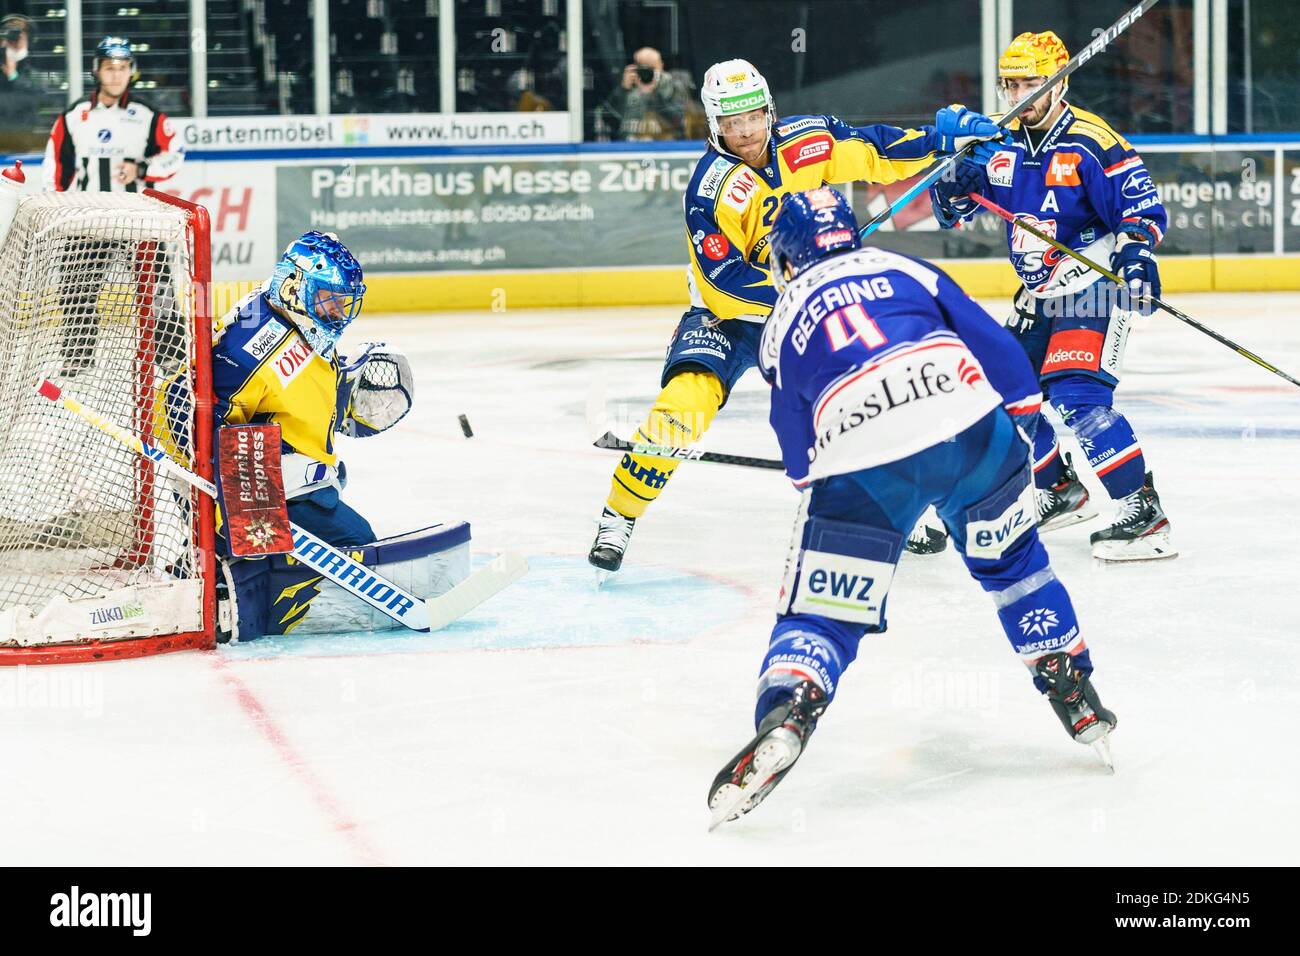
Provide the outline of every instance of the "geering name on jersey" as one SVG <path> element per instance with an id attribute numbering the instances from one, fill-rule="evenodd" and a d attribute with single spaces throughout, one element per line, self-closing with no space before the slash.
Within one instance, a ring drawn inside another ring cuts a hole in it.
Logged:
<path id="1" fill-rule="evenodd" d="M 773 387 L 770 420 L 780 443 L 787 474 L 797 485 L 897 460 L 952 437 L 1001 405 L 1035 408 L 1042 398 L 1034 370 L 1008 333 L 941 271 L 906 256 L 870 247 L 825 259 L 796 278 L 786 287 L 764 329 L 760 350 L 760 371 Z"/>

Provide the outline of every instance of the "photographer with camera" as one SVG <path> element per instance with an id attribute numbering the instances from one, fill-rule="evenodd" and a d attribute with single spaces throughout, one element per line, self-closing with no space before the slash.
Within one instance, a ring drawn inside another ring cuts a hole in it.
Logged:
<path id="1" fill-rule="evenodd" d="M 28 55 L 33 29 L 32 21 L 20 14 L 6 14 L 0 21 L 0 69 L 3 73 L 0 83 L 0 149 L 17 151 L 37 148 L 44 137 L 37 134 L 38 115 L 45 92 L 22 64 Z"/>
<path id="2" fill-rule="evenodd" d="M 632 63 L 625 66 L 620 87 L 612 93 L 602 106 L 618 121 L 616 139 L 631 141 L 680 139 L 684 137 L 684 120 L 686 108 L 685 88 L 664 70 L 662 55 L 655 48 L 645 47 L 635 51 Z"/>

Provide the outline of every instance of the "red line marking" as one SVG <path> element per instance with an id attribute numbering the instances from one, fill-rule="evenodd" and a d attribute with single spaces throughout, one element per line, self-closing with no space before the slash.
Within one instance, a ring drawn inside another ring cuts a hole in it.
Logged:
<path id="1" fill-rule="evenodd" d="M 244 713 L 290 771 L 304 787 L 333 830 L 343 837 L 359 865 L 387 865 L 381 853 L 362 835 L 356 822 L 350 817 L 322 779 L 312 770 L 307 760 L 294 746 L 288 736 L 253 692 L 231 668 L 220 651 L 211 651 L 204 654 Z"/>

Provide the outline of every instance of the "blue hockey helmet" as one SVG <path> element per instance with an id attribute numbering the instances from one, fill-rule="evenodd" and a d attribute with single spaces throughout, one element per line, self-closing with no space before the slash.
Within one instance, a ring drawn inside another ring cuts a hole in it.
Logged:
<path id="1" fill-rule="evenodd" d="M 793 278 L 826 256 L 861 248 L 856 218 L 848 202 L 843 195 L 831 187 L 823 186 L 812 190 L 789 194 L 782 204 L 769 234 L 771 274 L 778 292 L 783 290 L 787 282 L 785 267 L 790 266 Z"/>
<path id="2" fill-rule="evenodd" d="M 295 323 L 314 350 L 325 358 L 330 357 L 342 333 L 360 311 L 366 289 L 361 266 L 335 234 L 309 231 L 288 245 L 268 281 L 266 289 L 271 305 Z"/>

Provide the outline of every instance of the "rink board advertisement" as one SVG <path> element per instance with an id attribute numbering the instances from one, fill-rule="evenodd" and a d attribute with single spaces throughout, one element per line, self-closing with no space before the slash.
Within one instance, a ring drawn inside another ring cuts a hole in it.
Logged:
<path id="1" fill-rule="evenodd" d="M 685 303 L 683 195 L 701 151 L 693 143 L 667 149 L 632 150 L 596 145 L 486 150 L 381 150 L 340 158 L 335 150 L 274 151 L 273 156 L 215 150 L 195 150 L 164 190 L 206 205 L 212 214 L 214 279 L 260 282 L 290 239 L 311 228 L 336 232 L 354 249 L 367 272 L 376 310 L 484 307 L 497 286 L 526 293 L 510 300 L 513 305 Z M 1139 145 L 1171 221 L 1160 256 L 1169 291 L 1221 288 L 1300 288 L 1300 260 L 1276 258 L 1300 255 L 1300 143 L 1191 144 L 1159 142 Z M 880 245 L 943 262 L 974 295 L 1006 295 L 1015 281 L 1005 261 L 1004 223 L 987 213 L 959 230 L 940 231 L 923 196 L 904 208 L 874 236 Z M 864 221 L 909 187 L 904 181 L 886 186 L 847 185 L 854 207 Z M 28 188 L 39 188 L 39 177 L 31 176 Z"/>
<path id="2" fill-rule="evenodd" d="M 365 266 L 387 272 L 439 272 L 481 267 L 504 269 L 558 269 L 590 266 L 613 267 L 667 266 L 685 264 L 681 198 L 692 174 L 695 156 L 597 156 L 473 159 L 440 162 L 336 163 L 279 167 L 276 173 L 279 241 L 286 244 L 301 227 L 339 232 Z"/>

